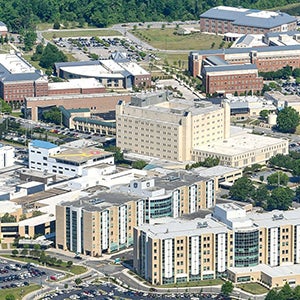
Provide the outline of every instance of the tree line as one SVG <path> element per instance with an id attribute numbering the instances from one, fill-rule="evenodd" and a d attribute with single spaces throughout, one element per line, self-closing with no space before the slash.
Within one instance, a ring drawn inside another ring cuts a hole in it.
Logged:
<path id="1" fill-rule="evenodd" d="M 16 0 L 0 0 L 0 20 L 7 24 L 10 30 L 14 32 L 19 32 L 30 29 L 36 24 L 40 22 L 48 22 L 52 23 L 58 21 L 76 22 L 81 25 L 85 23 L 99 27 L 105 27 L 109 25 L 123 22 L 166 21 L 181 20 L 198 19 L 200 14 L 212 7 L 220 5 L 235 6 L 242 6 L 248 8 L 266 9 L 276 6 L 281 6 L 292 3 L 297 3 L 299 0 L 277 0 L 274 4 L 274 0 L 169 0 L 163 0 L 159 1 L 153 0 L 116 0 L 112 1 L 108 0 L 30 0 L 26 1 Z"/>
<path id="2" fill-rule="evenodd" d="M 284 210 L 288 210 L 296 196 L 294 191 L 284 185 L 286 178 L 281 174 L 282 178 L 280 181 L 280 174 L 276 174 L 271 177 L 273 178 L 268 178 L 268 184 L 261 183 L 258 188 L 254 184 L 249 178 L 245 176 L 238 179 L 230 189 L 229 194 L 232 199 L 244 202 L 249 202 L 266 210 L 270 211 L 275 209 Z"/>

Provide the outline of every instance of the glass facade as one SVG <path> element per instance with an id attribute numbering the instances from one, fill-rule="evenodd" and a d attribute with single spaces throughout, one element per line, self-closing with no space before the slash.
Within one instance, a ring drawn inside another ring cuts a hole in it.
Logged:
<path id="1" fill-rule="evenodd" d="M 173 215 L 173 203 L 171 195 L 170 197 L 159 199 L 153 199 L 146 201 L 146 210 L 147 220 L 145 221 L 149 221 L 150 218 L 158 218 L 170 216 L 171 218 Z"/>
<path id="2" fill-rule="evenodd" d="M 234 257 L 235 263 L 235 267 L 246 267 L 258 265 L 259 261 L 259 231 L 258 229 L 253 231 L 235 232 L 234 237 L 234 245 L 235 243 L 234 251 L 235 255 Z"/>

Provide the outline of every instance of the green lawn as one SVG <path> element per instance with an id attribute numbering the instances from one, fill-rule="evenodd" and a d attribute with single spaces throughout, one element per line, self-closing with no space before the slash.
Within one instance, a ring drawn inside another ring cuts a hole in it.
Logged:
<path id="1" fill-rule="evenodd" d="M 157 56 L 162 60 L 155 62 L 158 64 L 165 64 L 166 62 L 171 66 L 179 66 L 179 62 L 180 60 L 181 68 L 182 69 L 187 69 L 188 67 L 188 57 L 189 51 L 185 52 L 187 53 L 173 53 L 161 52 L 157 53 Z"/>
<path id="2" fill-rule="evenodd" d="M 0 290 L 0 300 L 5 300 L 6 296 L 10 294 L 14 295 L 15 299 L 22 299 L 24 295 L 28 294 L 32 292 L 40 289 L 41 287 L 40 285 L 32 284 L 28 286 L 26 286 L 15 288 L 6 289 L 4 290 Z"/>
<path id="3" fill-rule="evenodd" d="M 188 35 L 177 35 L 173 33 L 177 31 L 173 28 L 159 29 L 144 29 L 132 30 L 131 33 L 142 39 L 146 41 L 154 47 L 159 49 L 172 50 L 188 50 L 211 49 L 218 49 L 222 41 L 222 36 L 201 33 L 199 32 Z M 228 44 L 224 43 L 224 47 L 227 47 Z"/>
<path id="4" fill-rule="evenodd" d="M 187 288 L 191 287 L 206 286 L 210 286 L 221 285 L 225 282 L 221 279 L 212 279 L 210 280 L 204 280 L 198 281 L 192 282 L 194 281 L 188 282 L 175 284 L 171 284 L 158 286 L 159 289 L 159 287 L 164 288 L 181 288 L 185 287 Z"/>
<path id="5" fill-rule="evenodd" d="M 245 284 L 241 284 L 237 285 L 237 287 L 249 293 L 256 295 L 264 294 L 269 292 L 269 290 L 263 286 L 258 283 L 243 283 Z"/>
<path id="6" fill-rule="evenodd" d="M 83 37 L 104 36 L 121 36 L 120 32 L 110 29 L 82 29 L 76 29 L 74 30 L 65 30 L 53 31 L 45 32 L 43 33 L 43 37 L 48 40 L 51 39 L 59 37 L 65 38 L 72 37 Z"/>

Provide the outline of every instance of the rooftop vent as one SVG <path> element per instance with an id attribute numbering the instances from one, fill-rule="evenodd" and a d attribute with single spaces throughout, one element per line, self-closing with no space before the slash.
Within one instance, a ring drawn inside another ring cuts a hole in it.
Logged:
<path id="1" fill-rule="evenodd" d="M 95 198 L 97 199 L 93 199 L 89 200 L 89 203 L 93 205 L 94 205 L 104 202 L 104 199 Z"/>
<path id="2" fill-rule="evenodd" d="M 201 223 L 203 222 L 198 222 L 197 224 L 197 228 L 207 228 L 208 227 L 208 223 L 205 221 L 206 222 Z"/>
<path id="3" fill-rule="evenodd" d="M 276 215 L 274 214 L 272 218 L 273 221 L 277 220 L 281 220 L 285 218 L 284 217 L 283 214 Z"/>

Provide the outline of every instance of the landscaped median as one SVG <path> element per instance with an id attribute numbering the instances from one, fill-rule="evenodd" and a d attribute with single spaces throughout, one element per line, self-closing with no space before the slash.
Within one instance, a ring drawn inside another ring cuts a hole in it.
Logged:
<path id="1" fill-rule="evenodd" d="M 4 254 L 0 256 L 3 257 L 25 263 L 34 263 L 42 267 L 45 266 L 59 271 L 71 273 L 74 275 L 79 275 L 86 272 L 87 268 L 83 266 L 77 265 L 73 265 L 73 261 L 67 261 L 57 260 L 56 257 L 54 261 L 53 257 L 48 257 L 50 258 L 49 259 L 45 261 L 41 261 L 37 258 L 16 256 Z M 52 262 L 50 259 L 52 258 Z"/>

